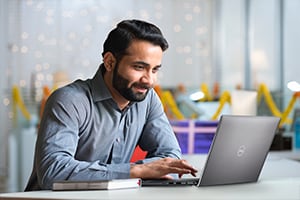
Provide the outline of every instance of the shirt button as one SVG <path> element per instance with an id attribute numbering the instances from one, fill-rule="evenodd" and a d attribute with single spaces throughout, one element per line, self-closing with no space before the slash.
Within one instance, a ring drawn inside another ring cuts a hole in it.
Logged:
<path id="1" fill-rule="evenodd" d="M 121 140 L 119 137 L 115 139 L 117 140 L 116 141 L 119 143 Z"/>

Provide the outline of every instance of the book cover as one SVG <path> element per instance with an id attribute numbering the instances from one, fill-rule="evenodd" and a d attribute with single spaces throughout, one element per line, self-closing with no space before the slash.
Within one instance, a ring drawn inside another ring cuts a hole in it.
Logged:
<path id="1" fill-rule="evenodd" d="M 52 190 L 55 191 L 79 190 L 107 190 L 114 189 L 139 188 L 141 184 L 141 180 L 137 178 L 133 178 L 135 179 L 119 179 L 109 180 L 89 181 L 69 181 L 71 180 L 58 181 L 54 182 L 53 185 Z"/>

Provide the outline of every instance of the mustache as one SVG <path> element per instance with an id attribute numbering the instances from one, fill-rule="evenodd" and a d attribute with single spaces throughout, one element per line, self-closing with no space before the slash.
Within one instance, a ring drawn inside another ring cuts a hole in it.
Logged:
<path id="1" fill-rule="evenodd" d="M 131 86 L 134 87 L 135 87 L 150 90 L 148 89 L 152 88 L 152 86 L 145 84 L 135 83 Z"/>

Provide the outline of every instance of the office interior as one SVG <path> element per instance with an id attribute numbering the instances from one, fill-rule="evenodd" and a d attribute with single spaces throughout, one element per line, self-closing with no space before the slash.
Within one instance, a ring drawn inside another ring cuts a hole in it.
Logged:
<path id="1" fill-rule="evenodd" d="M 110 30 L 122 19 L 135 18 L 146 20 L 158 25 L 171 45 L 164 55 L 162 67 L 156 89 L 163 101 L 167 115 L 172 122 L 184 121 L 217 122 L 221 114 L 232 114 L 232 107 L 240 102 L 250 102 L 247 106 L 239 108 L 239 112 L 251 112 L 255 115 L 281 116 L 282 120 L 277 135 L 278 143 L 274 144 L 274 151 L 297 151 L 295 144 L 295 133 L 298 129 L 294 127 L 299 112 L 300 70 L 299 50 L 300 44 L 298 20 L 300 16 L 300 1 L 296 0 L 152 0 L 145 1 L 137 0 L 124 0 L 120 1 L 102 0 L 97 1 L 89 0 L 0 0 L 0 50 L 1 60 L 0 71 L 2 75 L 0 82 L 0 125 L 0 192 L 10 192 L 23 191 L 31 170 L 37 128 L 40 116 L 41 107 L 49 94 L 56 89 L 76 79 L 86 79 L 93 76 L 102 60 L 101 56 L 102 44 Z M 234 94 L 239 91 L 247 93 L 237 97 L 239 101 L 234 104 Z M 189 148 L 185 153 L 189 154 L 202 153 Z M 246 96 L 255 93 L 254 101 L 252 96 Z"/>

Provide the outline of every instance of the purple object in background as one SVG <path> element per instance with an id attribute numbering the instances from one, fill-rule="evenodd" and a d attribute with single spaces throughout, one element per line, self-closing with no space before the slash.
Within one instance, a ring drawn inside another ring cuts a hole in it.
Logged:
<path id="1" fill-rule="evenodd" d="M 216 131 L 218 123 L 218 121 L 210 121 L 190 120 L 171 120 L 170 123 L 172 126 L 174 131 L 177 138 L 183 154 L 207 153 L 208 153 L 210 147 L 213 140 L 214 135 Z"/>

